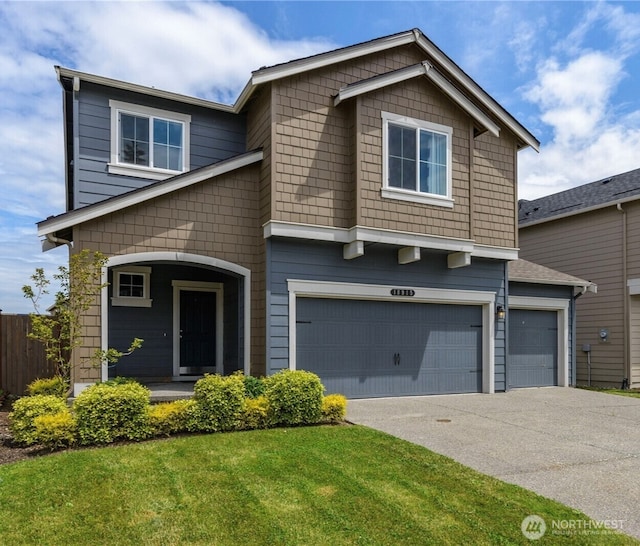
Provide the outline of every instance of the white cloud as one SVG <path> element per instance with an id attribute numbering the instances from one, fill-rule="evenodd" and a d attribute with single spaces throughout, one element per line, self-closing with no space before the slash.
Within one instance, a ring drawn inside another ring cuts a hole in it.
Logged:
<path id="1" fill-rule="evenodd" d="M 541 120 L 551 129 L 553 137 L 542 145 L 539 156 L 529 152 L 521 153 L 519 159 L 519 192 L 521 198 L 530 199 L 536 198 L 640 167 L 640 111 L 622 112 L 612 101 L 620 86 L 629 76 L 627 67 L 632 60 L 629 55 L 640 46 L 640 34 L 626 19 L 639 23 L 636 16 L 625 17 L 624 9 L 598 4 L 589 10 L 575 28 L 554 49 L 554 56 L 541 61 L 537 67 L 536 79 L 524 91 L 524 98 L 538 106 Z M 605 33 L 605 29 L 611 35 L 607 40 L 599 42 L 599 48 L 582 46 L 589 33 Z"/>

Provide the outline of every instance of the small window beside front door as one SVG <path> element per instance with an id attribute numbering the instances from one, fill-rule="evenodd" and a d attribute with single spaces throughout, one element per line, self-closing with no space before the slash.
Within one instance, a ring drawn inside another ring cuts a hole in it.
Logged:
<path id="1" fill-rule="evenodd" d="M 120 268 L 113 271 L 113 282 L 114 286 L 113 290 L 112 305 L 117 306 L 142 307 L 151 307 L 152 301 L 150 298 L 150 281 L 151 267 L 146 267 L 134 266 L 136 267 Z"/>

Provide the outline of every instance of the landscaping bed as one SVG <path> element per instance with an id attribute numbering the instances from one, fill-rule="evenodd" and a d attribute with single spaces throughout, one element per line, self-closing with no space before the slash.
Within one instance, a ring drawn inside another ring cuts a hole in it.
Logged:
<path id="1" fill-rule="evenodd" d="M 34 457 L 43 453 L 42 449 L 36 446 L 24 447 L 17 446 L 13 443 L 9 428 L 8 417 L 10 410 L 9 404 L 0 407 L 0 464 L 15 462 Z"/>

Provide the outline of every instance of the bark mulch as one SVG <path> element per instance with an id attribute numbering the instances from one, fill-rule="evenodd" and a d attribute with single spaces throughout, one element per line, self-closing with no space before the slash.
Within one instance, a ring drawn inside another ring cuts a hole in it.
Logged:
<path id="1" fill-rule="evenodd" d="M 41 455 L 51 453 L 47 450 L 44 450 L 40 447 L 35 446 L 29 447 L 22 447 L 18 446 L 13 443 L 11 434 L 9 429 L 8 416 L 10 409 L 7 405 L 0 407 L 0 464 L 10 463 L 28 459 Z"/>

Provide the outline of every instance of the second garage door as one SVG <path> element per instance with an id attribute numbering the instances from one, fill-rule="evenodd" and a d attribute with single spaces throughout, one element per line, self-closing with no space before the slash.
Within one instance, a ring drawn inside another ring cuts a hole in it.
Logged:
<path id="1" fill-rule="evenodd" d="M 307 298 L 297 298 L 297 368 L 312 371 L 319 375 L 328 393 L 338 392 L 350 397 L 365 397 L 480 392 L 482 385 L 482 307 L 475 305 L 455 305 Z"/>
<path id="2" fill-rule="evenodd" d="M 508 368 L 509 386 L 513 388 L 524 387 L 553 386 L 558 384 L 558 315 L 557 311 L 521 309 L 509 309 L 509 353 Z"/>

